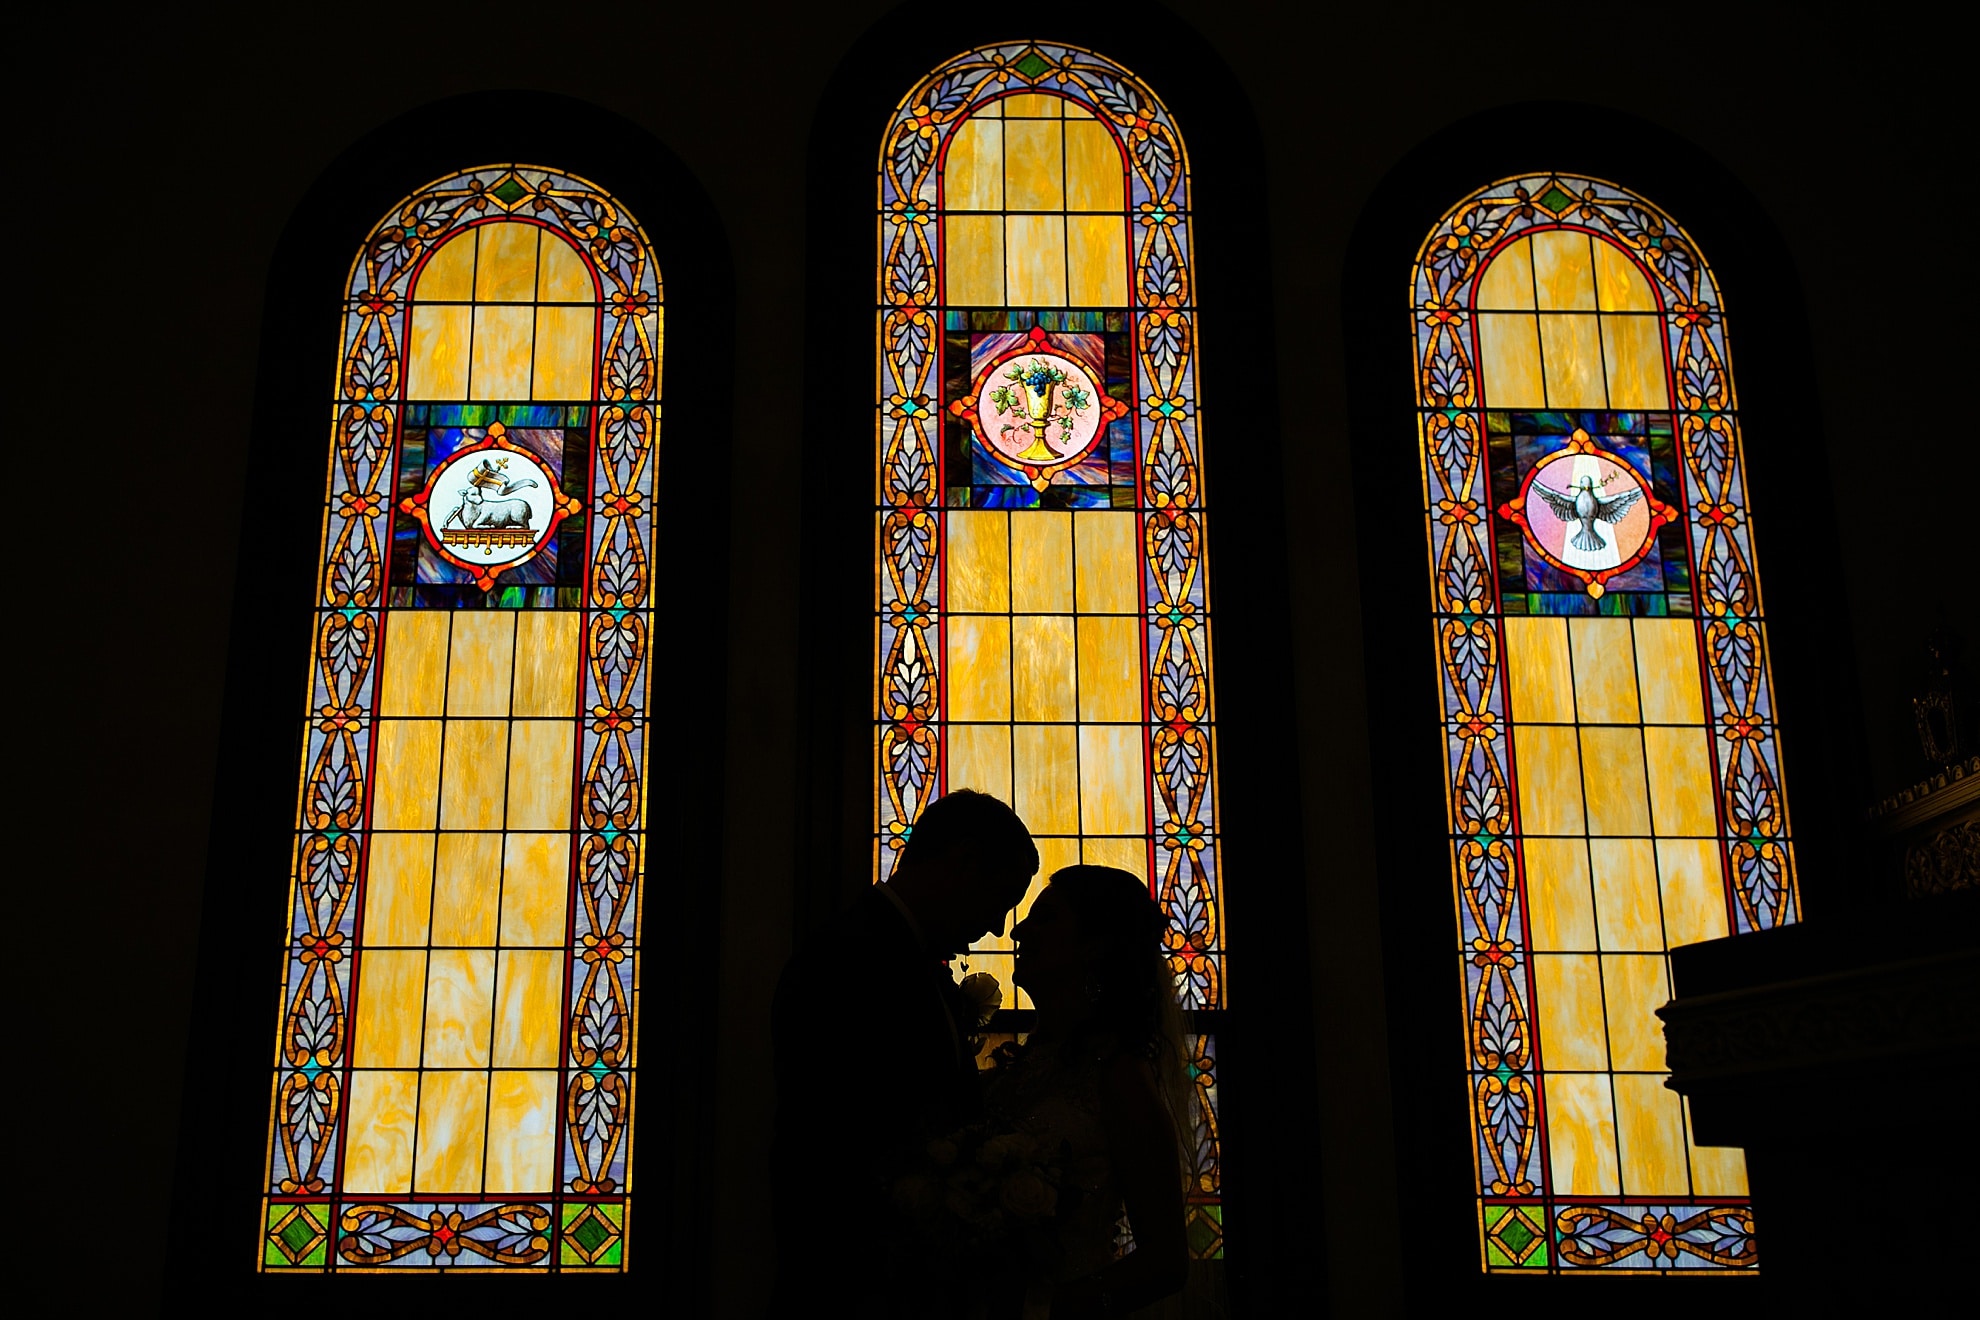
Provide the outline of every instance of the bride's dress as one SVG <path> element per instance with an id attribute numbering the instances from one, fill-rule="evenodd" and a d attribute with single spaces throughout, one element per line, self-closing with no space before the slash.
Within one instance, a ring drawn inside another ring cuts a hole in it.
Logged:
<path id="1" fill-rule="evenodd" d="M 1110 1161 L 1099 1093 L 1101 1061 L 1092 1045 L 1033 1039 L 1023 1053 L 992 1080 L 984 1102 L 992 1122 L 1019 1130 L 1038 1140 L 1042 1151 L 1062 1154 L 1060 1206 L 1052 1222 L 1063 1257 L 1050 1280 L 1061 1284 L 1099 1272 L 1122 1254 L 1123 1199 Z"/>

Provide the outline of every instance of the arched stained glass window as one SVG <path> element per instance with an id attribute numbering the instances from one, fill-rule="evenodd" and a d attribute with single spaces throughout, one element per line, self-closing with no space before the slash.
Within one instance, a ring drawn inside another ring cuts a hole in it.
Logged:
<path id="1" fill-rule="evenodd" d="M 1797 899 L 1724 313 L 1716 281 L 1688 236 L 1650 203 L 1601 180 L 1538 175 L 1502 181 L 1462 201 L 1434 229 L 1420 251 L 1411 292 L 1435 643 L 1439 664 L 1484 1269 L 1496 1271 L 1748 1270 L 1757 1263 L 1742 1152 L 1696 1145 L 1682 1099 L 1664 1087 L 1664 1042 L 1655 1010 L 1669 999 L 1669 947 L 1795 921 Z"/>
<path id="2" fill-rule="evenodd" d="M 1159 100 L 1128 71 L 1087 49 L 1022 41 L 970 51 L 934 71 L 901 100 L 880 157 L 876 571 L 875 877 L 886 877 L 923 804 L 950 788 L 975 787 L 1011 802 L 1036 835 L 1044 876 L 1074 862 L 1113 865 L 1143 876 L 1170 916 L 1168 941 L 1186 1009 L 1205 1012 L 1226 1006 L 1216 814 L 1205 514 L 1186 154 L 1178 130 Z M 1222 1253 L 1213 1038 L 1194 1036 L 1199 1115 L 1190 1238 L 1200 1256 Z M 967 962 L 1010 983 L 1011 942 L 1003 937 L 972 949 Z M 1007 988 L 1006 1007 L 1027 1007 L 1023 992 Z"/>
<path id="3" fill-rule="evenodd" d="M 260 1259 L 263 1270 L 623 1269 L 628 1205 L 659 374 L 662 338 L 660 278 L 639 225 L 594 184 L 554 170 L 498 164 L 445 177 L 408 198 L 378 225 L 351 266 L 337 371 L 308 699 Z"/>

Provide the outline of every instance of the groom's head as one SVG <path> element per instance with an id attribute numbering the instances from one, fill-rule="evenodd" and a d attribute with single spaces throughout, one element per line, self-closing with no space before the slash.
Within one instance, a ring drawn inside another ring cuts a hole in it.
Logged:
<path id="1" fill-rule="evenodd" d="M 929 804 L 922 811 L 896 863 L 891 884 L 910 905 L 931 943 L 946 951 L 959 951 L 984 933 L 1002 933 L 1008 913 L 1019 904 L 1039 866 L 1039 855 L 1026 826 L 1009 806 L 988 794 L 961 788 Z"/>

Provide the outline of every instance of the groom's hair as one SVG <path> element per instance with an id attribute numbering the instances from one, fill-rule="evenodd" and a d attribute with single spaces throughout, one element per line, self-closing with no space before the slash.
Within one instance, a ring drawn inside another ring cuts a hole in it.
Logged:
<path id="1" fill-rule="evenodd" d="M 896 866 L 908 870 L 930 859 L 958 852 L 973 852 L 997 869 L 1028 876 L 1036 873 L 1040 859 L 1027 827 L 1009 806 L 989 794 L 969 789 L 958 789 L 928 804 L 914 823 Z"/>

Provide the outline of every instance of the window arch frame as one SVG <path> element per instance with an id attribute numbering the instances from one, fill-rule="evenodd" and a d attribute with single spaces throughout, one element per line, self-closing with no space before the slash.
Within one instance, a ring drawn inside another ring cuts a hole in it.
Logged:
<path id="1" fill-rule="evenodd" d="M 821 928 L 872 883 L 874 859 L 874 413 L 863 389 L 812 411 L 807 419 L 803 635 L 831 648 L 806 670 L 802 856 L 812 864 L 796 890 L 795 939 Z M 1219 804 L 1225 869 L 1302 875 L 1297 750 L 1284 736 L 1291 687 L 1283 515 L 1278 503 L 1279 424 L 1273 355 L 1236 349 L 1215 354 L 1217 432 L 1250 437 L 1244 472 L 1273 495 L 1217 526 L 1210 591 L 1218 603 Z M 1291 883 L 1259 886 L 1239 903 L 1247 952 L 1249 1032 L 1218 1025 L 1224 1095 L 1224 1178 L 1237 1221 L 1231 1241 L 1244 1260 L 1247 1299 L 1309 1300 L 1320 1265 L 1310 1247 L 1320 1230 L 1314 1133 L 1315 1062 L 1310 1052 L 1276 1050 L 1267 1037 L 1311 1034 L 1305 887 Z M 1245 92 L 1199 34 L 1163 10 L 1098 6 L 1072 10 L 1035 30 L 1050 41 L 1101 53 L 1159 93 L 1189 140 L 1199 313 L 1214 323 L 1263 325 L 1271 320 L 1269 217 L 1256 204 L 1264 147 Z M 1015 41 L 1012 30 L 932 12 L 878 22 L 846 55 L 821 101 L 810 154 L 813 251 L 849 254 L 843 263 L 814 259 L 808 271 L 808 387 L 821 399 L 844 380 L 844 361 L 828 346 L 874 342 L 874 154 L 904 92 L 961 53 Z M 1252 1155 L 1247 1134 L 1256 1132 L 1275 1144 Z"/>
<path id="2" fill-rule="evenodd" d="M 1846 820 L 1861 773 L 1861 726 L 1852 676 L 1827 619 L 1840 574 L 1831 487 L 1799 283 L 1778 230 L 1743 185 L 1691 144 L 1627 114 L 1581 103 L 1531 102 L 1476 114 L 1437 131 L 1399 161 L 1373 190 L 1348 247 L 1343 304 L 1355 500 L 1362 510 L 1396 509 L 1396 491 L 1423 490 L 1416 426 L 1418 352 L 1400 343 L 1400 285 L 1426 239 L 1456 202 L 1493 181 L 1540 173 L 1618 181 L 1682 223 L 1711 263 L 1737 327 L 1740 423 L 1747 469 L 1763 523 L 1775 704 L 1794 722 L 1790 733 L 1799 901 L 1819 907 L 1853 901 Z M 1470 1090 L 1454 1080 L 1448 955 L 1459 935 L 1451 901 L 1443 732 L 1431 694 L 1440 680 L 1425 640 L 1425 548 L 1420 503 L 1407 515 L 1366 517 L 1360 528 L 1364 651 L 1376 800 L 1377 859 L 1399 1198 L 1406 1223 L 1439 1247 L 1419 1256 L 1408 1277 L 1412 1297 L 1455 1287 L 1552 1289 L 1550 1281 L 1481 1274 Z M 1619 1298 L 1658 1286 L 1654 1280 L 1615 1277 L 1602 1290 Z"/>
<path id="3" fill-rule="evenodd" d="M 241 1190 L 265 1181 L 267 1144 L 252 1158 L 241 1132 L 267 1119 L 269 1057 L 252 1024 L 272 1010 L 288 939 L 270 940 L 270 913 L 284 906 L 269 880 L 295 848 L 269 828 L 270 815 L 295 827 L 296 785 L 268 768 L 302 760 L 301 726 L 294 717 L 296 657 L 311 651 L 320 521 L 282 516 L 286 492 L 324 488 L 325 362 L 340 361 L 345 282 L 368 233 L 398 202 L 434 180 L 493 160 L 552 161 L 559 172 L 596 181 L 644 227 L 673 313 L 691 318 L 698 332 L 668 344 L 662 376 L 701 379 L 723 394 L 732 366 L 733 293 L 726 237 L 706 196 L 674 154 L 627 121 L 573 99 L 530 91 L 457 96 L 399 116 L 342 152 L 299 201 L 270 266 L 234 606 L 185 1108 L 181 1116 L 182 1163 L 175 1183 L 168 1296 L 339 1294 L 335 1277 L 266 1277 L 251 1260 L 215 1241 L 214 1224 L 252 1225 Z M 670 583 L 673 610 L 718 622 L 726 614 L 727 410 L 703 391 L 668 399 L 666 428 L 698 435 L 697 446 L 656 447 L 655 566 L 690 556 L 715 571 Z M 655 649 L 647 696 L 649 721 L 697 749 L 692 757 L 649 755 L 644 794 L 650 831 L 681 810 L 698 819 L 718 817 L 726 647 L 718 625 L 697 647 Z M 627 1271 L 593 1284 L 633 1297 L 698 1288 L 683 1214 L 712 1177 L 704 1153 L 666 1138 L 643 1140 L 644 1232 Z M 713 927 L 717 887 L 674 889 L 666 875 L 720 875 L 720 837 L 703 830 L 670 839 L 665 858 L 647 845 L 648 901 L 662 887 L 677 920 Z M 633 1124 L 652 1134 L 707 1122 L 712 1095 L 656 1075 L 633 1095 Z M 645 1022 L 692 1048 L 712 1048 L 713 1007 L 694 995 L 663 1009 L 648 988 Z M 670 973 L 712 982 L 716 950 L 696 943 L 669 952 Z M 519 1299 L 553 1276 L 515 1273 L 505 1285 Z M 666 692 L 705 691 L 706 702 L 662 704 Z M 671 1258 L 685 1273 L 663 1283 Z"/>

